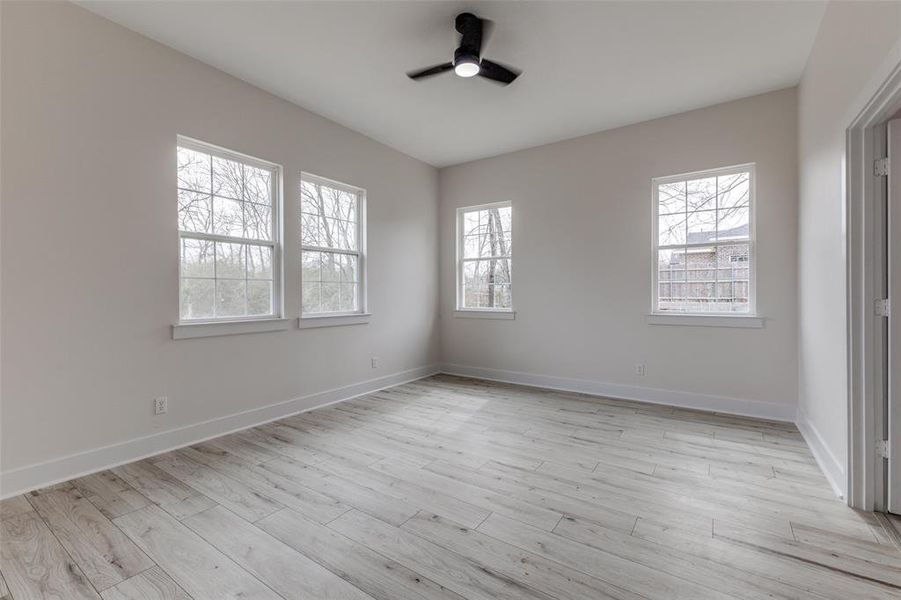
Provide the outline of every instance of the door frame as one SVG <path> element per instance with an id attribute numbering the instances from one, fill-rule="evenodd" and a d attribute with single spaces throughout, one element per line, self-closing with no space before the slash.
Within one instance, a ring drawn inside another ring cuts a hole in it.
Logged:
<path id="1" fill-rule="evenodd" d="M 847 501 L 850 506 L 868 511 L 885 510 L 884 486 L 885 481 L 881 458 L 877 452 L 877 440 L 881 440 L 886 418 L 882 388 L 884 342 L 880 322 L 874 311 L 875 301 L 880 295 L 883 259 L 876 250 L 882 236 L 876 231 L 877 213 L 885 200 L 885 187 L 874 171 L 874 161 L 885 156 L 886 142 L 886 122 L 901 109 L 901 54 L 897 46 L 882 68 L 877 71 L 881 75 L 868 98 L 846 128 L 845 186 L 844 213 L 846 233 L 846 327 L 848 390 L 848 438 Z"/>

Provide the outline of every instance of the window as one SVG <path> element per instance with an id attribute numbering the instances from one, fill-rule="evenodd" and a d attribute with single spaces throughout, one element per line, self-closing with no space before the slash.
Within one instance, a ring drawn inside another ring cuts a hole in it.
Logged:
<path id="1" fill-rule="evenodd" d="M 280 168 L 276 165 L 194 141 L 179 137 L 177 155 L 178 218 L 180 258 L 180 321 L 228 321 L 280 317 L 280 282 L 276 274 L 280 272 L 279 199 L 278 195 Z"/>
<path id="2" fill-rule="evenodd" d="M 302 314 L 306 317 L 359 314 L 365 312 L 364 289 L 365 275 L 365 190 L 306 174 L 301 175 Z"/>
<path id="3" fill-rule="evenodd" d="M 754 232 L 753 227 L 754 181 L 754 165 L 714 170 L 653 180 L 655 225 L 654 230 L 654 281 L 653 311 L 657 313 L 754 314 Z"/>
<path id="4" fill-rule="evenodd" d="M 458 310 L 512 311 L 512 280 L 511 276 L 512 260 L 512 205 L 508 202 L 458 209 L 457 218 L 457 251 L 458 261 L 457 304 Z"/>

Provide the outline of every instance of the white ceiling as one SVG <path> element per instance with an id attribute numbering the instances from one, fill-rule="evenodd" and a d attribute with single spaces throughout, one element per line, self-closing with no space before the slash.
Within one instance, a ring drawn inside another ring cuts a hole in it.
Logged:
<path id="1" fill-rule="evenodd" d="M 351 1 L 311 2 L 107 1 L 85 0 L 77 4 L 297 104 L 435 166 L 445 166 L 629 124 L 797 84 L 824 11 L 824 2 L 783 1 L 663 2 L 565 2 Z M 494 21 L 494 32 L 482 56 L 523 69 L 522 77 L 506 88 L 480 78 L 460 79 L 450 73 L 420 82 L 409 81 L 404 72 L 449 60 L 458 39 L 452 25 L 456 14 L 467 10 Z"/>

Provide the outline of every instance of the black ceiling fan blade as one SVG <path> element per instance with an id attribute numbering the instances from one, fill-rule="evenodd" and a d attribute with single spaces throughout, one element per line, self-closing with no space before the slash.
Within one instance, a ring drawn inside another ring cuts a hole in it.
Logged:
<path id="1" fill-rule="evenodd" d="M 478 75 L 506 85 L 512 82 L 519 76 L 521 72 L 512 69 L 486 59 L 482 59 L 480 64 L 481 68 Z"/>
<path id="2" fill-rule="evenodd" d="M 453 63 L 449 62 L 425 68 L 421 70 L 408 72 L 407 74 L 411 79 L 416 80 L 440 74 L 453 69 Z"/>

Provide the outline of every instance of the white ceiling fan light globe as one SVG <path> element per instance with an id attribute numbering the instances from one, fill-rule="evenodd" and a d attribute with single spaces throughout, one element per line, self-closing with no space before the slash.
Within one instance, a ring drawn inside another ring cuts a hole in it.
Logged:
<path id="1" fill-rule="evenodd" d="M 480 66 L 477 61 L 469 60 L 463 60 L 458 62 L 454 67 L 454 70 L 457 75 L 464 78 L 468 78 L 477 75 L 480 71 Z"/>

